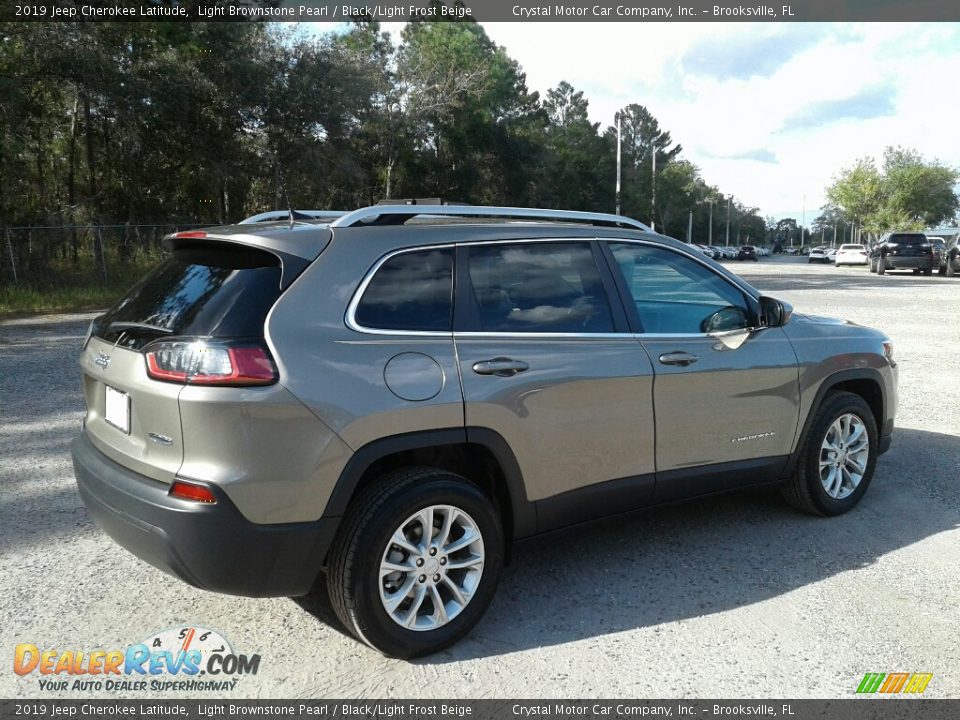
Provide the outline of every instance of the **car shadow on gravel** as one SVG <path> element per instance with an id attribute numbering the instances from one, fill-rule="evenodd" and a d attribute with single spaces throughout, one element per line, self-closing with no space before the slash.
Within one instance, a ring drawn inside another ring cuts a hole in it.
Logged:
<path id="1" fill-rule="evenodd" d="M 480 625 L 464 640 L 443 652 L 415 662 L 426 665 L 450 663 L 587 639 L 721 612 L 757 603 L 840 574 L 870 566 L 885 555 L 960 526 L 960 485 L 957 481 L 960 437 L 915 430 L 898 430 L 891 450 L 881 458 L 872 486 L 858 509 L 838 518 L 818 518 L 794 511 L 783 502 L 775 489 L 746 491 L 606 521 L 527 542 L 516 548 L 512 564 L 504 571 L 496 597 Z M 332 610 L 321 581 L 310 595 L 294 600 L 301 608 L 343 632 Z"/>

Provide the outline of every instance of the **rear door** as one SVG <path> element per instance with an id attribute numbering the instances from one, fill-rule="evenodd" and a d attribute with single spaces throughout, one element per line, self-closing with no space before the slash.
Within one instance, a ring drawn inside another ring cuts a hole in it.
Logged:
<path id="1" fill-rule="evenodd" d="M 748 329 L 757 326 L 755 303 L 742 289 L 700 261 L 678 251 L 654 243 L 608 242 L 609 257 L 632 316 L 639 341 L 649 357 L 655 374 L 653 392 L 656 427 L 656 502 L 721 490 L 771 478 L 782 468 L 792 448 L 799 412 L 798 360 L 782 328 Z"/>
<path id="2" fill-rule="evenodd" d="M 459 246 L 455 338 L 465 403 L 466 426 L 494 429 L 508 442 L 520 466 L 529 500 L 537 501 L 538 527 L 542 530 L 647 504 L 651 496 L 654 477 L 654 436 L 652 402 L 652 366 L 627 328 L 623 311 L 608 275 L 601 275 L 603 260 L 594 242 L 586 240 L 496 242 Z"/>
<path id="3" fill-rule="evenodd" d="M 281 261 L 269 252 L 223 242 L 211 242 L 177 249 L 112 308 L 93 322 L 90 337 L 80 357 L 86 402 L 85 430 L 93 443 L 111 459 L 143 475 L 170 483 L 183 461 L 183 442 L 178 398 L 184 385 L 148 378 L 144 350 L 154 341 L 176 338 L 244 338 L 262 341 L 264 319 L 281 292 Z"/>

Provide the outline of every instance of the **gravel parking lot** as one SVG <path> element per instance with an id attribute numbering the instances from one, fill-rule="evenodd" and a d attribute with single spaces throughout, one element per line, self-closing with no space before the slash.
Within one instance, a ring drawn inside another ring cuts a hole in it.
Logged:
<path id="1" fill-rule="evenodd" d="M 864 269 L 808 265 L 804 258 L 763 258 L 759 263 L 729 263 L 756 286 L 808 313 L 838 315 L 885 330 L 894 341 L 900 366 L 900 406 L 892 449 L 879 460 L 873 485 L 860 506 L 847 516 L 826 520 L 788 510 L 775 492 L 745 493 L 705 500 L 530 543 L 519 548 L 487 616 L 467 640 L 442 654 L 411 663 L 386 659 L 341 632 L 321 590 L 306 598 L 258 600 L 227 597 L 196 590 L 144 564 L 111 542 L 90 521 L 75 489 L 67 444 L 79 428 L 83 405 L 76 356 L 91 315 L 56 315 L 0 322 L 0 618 L 0 697 L 103 697 L 110 693 L 42 692 L 36 674 L 20 679 L 11 670 L 14 645 L 24 642 L 61 650 L 119 649 L 169 627 L 192 625 L 220 630 L 238 652 L 262 655 L 258 675 L 241 677 L 229 697 L 766 697 L 850 697 L 865 672 L 933 672 L 926 696 L 960 698 L 960 561 L 960 376 L 958 372 L 960 280 L 898 273 L 877 277 Z"/>

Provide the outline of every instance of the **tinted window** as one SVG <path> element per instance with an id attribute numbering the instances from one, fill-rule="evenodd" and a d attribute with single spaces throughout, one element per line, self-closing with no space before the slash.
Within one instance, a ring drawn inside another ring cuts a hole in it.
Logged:
<path id="1" fill-rule="evenodd" d="M 611 312 L 590 245 L 584 242 L 560 243 L 541 243 L 476 245 L 468 249 L 469 273 L 475 300 L 473 329 L 481 331 L 577 333 L 614 331 Z"/>
<path id="2" fill-rule="evenodd" d="M 118 342 L 123 346 L 137 348 L 162 336 L 262 337 L 265 317 L 280 294 L 281 266 L 277 257 L 267 252 L 241 246 L 224 245 L 178 249 L 134 287 L 95 324 L 94 334 L 110 342 Z"/>
<path id="3" fill-rule="evenodd" d="M 927 242 L 926 236 L 921 234 L 894 234 L 889 237 L 888 242 L 894 243 L 911 245 L 916 244 L 926 244 Z"/>
<path id="4" fill-rule="evenodd" d="M 636 307 L 643 333 L 695 334 L 717 330 L 731 330 L 748 326 L 751 314 L 745 296 L 737 287 L 697 262 L 673 251 L 645 245 L 611 243 L 610 247 Z M 720 326 L 709 327 L 704 324 L 720 310 L 727 310 Z"/>
<path id="5" fill-rule="evenodd" d="M 453 250 L 448 248 L 401 253 L 392 257 L 382 264 L 367 287 L 356 309 L 355 320 L 361 326 L 375 329 L 417 331 L 451 331 L 453 272 Z"/>

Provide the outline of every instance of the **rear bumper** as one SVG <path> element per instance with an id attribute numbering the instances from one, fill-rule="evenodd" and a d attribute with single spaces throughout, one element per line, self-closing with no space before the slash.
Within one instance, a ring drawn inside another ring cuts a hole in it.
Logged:
<path id="1" fill-rule="evenodd" d="M 218 499 L 214 504 L 193 502 L 170 497 L 166 485 L 140 475 L 112 461 L 93 446 L 84 433 L 71 444 L 74 469 L 81 498 L 94 520 L 116 542 L 146 562 L 197 587 L 213 591 L 253 597 L 302 595 L 309 591 L 320 571 L 339 519 L 322 519 L 315 522 L 265 525 L 253 523 L 246 519 L 220 488 L 211 486 Z"/>
<path id="2" fill-rule="evenodd" d="M 888 255 L 883 259 L 887 269 L 925 269 L 934 267 L 934 262 L 932 256 L 898 256 Z"/>

